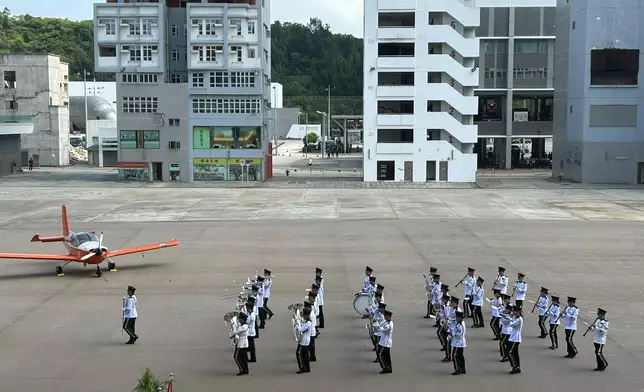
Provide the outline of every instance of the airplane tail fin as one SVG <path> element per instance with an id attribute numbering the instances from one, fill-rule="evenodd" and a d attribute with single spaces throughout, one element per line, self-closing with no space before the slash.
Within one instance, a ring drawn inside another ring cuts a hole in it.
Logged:
<path id="1" fill-rule="evenodd" d="M 67 214 L 67 210 L 66 205 L 62 205 L 62 224 L 63 234 L 65 237 L 69 235 L 70 232 L 69 228 L 69 224 Z"/>

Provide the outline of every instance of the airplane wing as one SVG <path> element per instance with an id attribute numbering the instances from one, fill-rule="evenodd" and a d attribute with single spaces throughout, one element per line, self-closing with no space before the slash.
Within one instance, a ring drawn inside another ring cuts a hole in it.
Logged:
<path id="1" fill-rule="evenodd" d="M 113 251 L 109 251 L 105 257 L 113 257 L 120 256 L 130 254 L 143 252 L 171 247 L 178 246 L 179 242 L 176 240 L 171 240 L 171 241 L 163 243 L 148 245 L 141 246 L 133 248 L 124 249 Z"/>
<path id="2" fill-rule="evenodd" d="M 29 254 L 7 253 L 0 253 L 0 258 L 9 259 L 22 259 L 43 260 L 66 261 L 80 261 L 78 257 L 66 255 L 57 255 L 35 254 Z"/>

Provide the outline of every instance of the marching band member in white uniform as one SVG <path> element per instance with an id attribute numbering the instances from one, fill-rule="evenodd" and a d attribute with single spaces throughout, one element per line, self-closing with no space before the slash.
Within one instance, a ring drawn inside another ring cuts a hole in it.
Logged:
<path id="1" fill-rule="evenodd" d="M 315 299 L 313 297 L 313 293 L 309 293 L 308 301 L 304 301 L 304 309 L 310 309 L 310 321 L 311 325 L 310 330 L 309 358 L 309 362 L 316 362 L 316 344 L 317 331 L 315 325 L 316 325 L 317 315 L 314 306 Z"/>
<path id="2" fill-rule="evenodd" d="M 439 327 L 437 331 L 437 335 L 442 346 L 441 351 L 446 351 L 446 358 L 450 358 L 450 347 L 449 342 L 447 338 L 448 334 L 448 323 L 450 315 L 451 309 L 452 309 L 449 302 L 450 296 L 446 294 L 441 297 L 441 304 L 437 315 L 436 315 L 438 324 L 439 322 Z"/>
<path id="3" fill-rule="evenodd" d="M 518 281 L 514 283 L 513 292 L 516 296 L 515 301 L 516 306 L 522 309 L 523 307 L 523 303 L 525 299 L 527 291 L 527 283 L 523 281 L 525 275 L 522 273 L 518 273 Z"/>
<path id="4" fill-rule="evenodd" d="M 373 269 L 368 266 L 366 266 L 365 270 L 364 289 L 366 289 L 370 284 L 370 278 L 372 274 L 373 270 Z"/>
<path id="5" fill-rule="evenodd" d="M 135 324 L 138 316 L 137 305 L 137 299 L 135 295 L 136 288 L 130 285 L 127 289 L 127 293 L 128 297 L 125 299 L 122 310 L 123 323 L 122 327 L 128 335 L 130 340 L 125 344 L 134 344 L 138 338 L 138 336 L 135 331 Z"/>
<path id="6" fill-rule="evenodd" d="M 508 354 L 510 363 L 512 368 L 509 374 L 514 374 L 521 373 L 519 350 L 519 346 L 521 342 L 522 335 L 523 319 L 521 315 L 521 308 L 515 305 L 512 310 L 512 317 L 509 325 L 510 329 L 509 346 Z"/>
<path id="7" fill-rule="evenodd" d="M 310 320 L 311 309 L 303 309 L 303 314 L 302 316 L 303 320 L 300 326 L 296 327 L 297 331 L 302 334 L 301 340 L 298 344 L 296 352 L 296 357 L 299 369 L 296 374 L 301 374 L 310 372 L 310 365 L 309 348 L 311 336 L 311 330 L 312 324 Z"/>
<path id="8" fill-rule="evenodd" d="M 575 304 L 576 304 L 576 298 L 568 296 L 568 306 L 564 310 L 561 316 L 564 320 L 564 324 L 567 346 L 567 353 L 566 358 L 573 358 L 577 355 L 578 351 L 573 341 L 574 335 L 577 329 L 577 320 L 579 313 L 579 311 Z"/>
<path id="9" fill-rule="evenodd" d="M 548 318 L 548 314 L 547 314 L 549 306 L 548 291 L 549 291 L 546 287 L 541 287 L 540 296 L 537 301 L 535 305 L 538 310 L 538 325 L 540 329 L 540 335 L 537 337 L 542 339 L 548 337 L 548 332 L 545 326 L 545 323 Z"/>
<path id="10" fill-rule="evenodd" d="M 598 371 L 604 371 L 608 365 L 608 364 L 603 354 L 603 348 L 606 342 L 607 338 L 607 331 L 609 327 L 609 322 L 605 319 L 606 312 L 604 309 L 598 308 L 597 315 L 597 319 L 593 325 L 591 326 L 594 331 L 594 343 L 597 366 L 598 367 L 593 370 Z"/>
<path id="11" fill-rule="evenodd" d="M 431 300 L 431 302 L 432 308 L 441 302 L 440 301 L 440 300 L 443 294 L 442 287 L 443 286 L 440 281 L 440 275 L 436 273 L 433 277 L 433 281 L 434 283 L 432 287 Z M 438 318 L 434 326 L 435 327 L 439 327 L 439 325 Z"/>
<path id="12" fill-rule="evenodd" d="M 324 313 L 323 309 L 324 303 L 324 284 L 322 275 L 322 269 L 316 268 L 315 284 L 319 286 L 318 293 L 318 301 L 319 309 L 318 320 L 318 324 L 317 328 L 321 329 L 324 328 Z"/>
<path id="13" fill-rule="evenodd" d="M 547 312 L 547 314 L 549 321 L 549 334 L 551 342 L 551 346 L 549 347 L 552 351 L 558 348 L 558 338 L 557 329 L 560 324 L 559 318 L 560 312 L 560 307 L 559 300 L 560 300 L 558 296 L 551 296 L 552 303 Z"/>
<path id="14" fill-rule="evenodd" d="M 376 327 L 380 325 L 384 320 L 384 314 L 387 305 L 383 302 L 380 302 L 370 308 L 371 320 L 373 321 L 374 329 L 373 334 L 371 337 L 373 345 L 374 346 L 373 351 L 376 351 L 376 360 L 373 362 L 378 362 L 379 360 L 377 351 L 377 347 L 379 339 L 380 333 Z"/>
<path id="15" fill-rule="evenodd" d="M 432 315 L 434 315 L 434 307 L 432 301 L 432 294 L 434 285 L 436 284 L 434 280 L 434 276 L 437 272 L 437 268 L 433 267 L 430 267 L 430 271 L 429 276 L 425 278 L 426 280 L 426 286 L 429 287 L 429 293 L 427 301 L 427 308 L 426 315 L 423 317 L 427 319 Z"/>
<path id="16" fill-rule="evenodd" d="M 500 290 L 501 294 L 507 294 L 508 282 L 508 278 L 505 274 L 505 270 L 507 270 L 503 267 L 498 267 L 498 275 L 494 282 L 493 289 L 497 289 Z"/>
<path id="17" fill-rule="evenodd" d="M 259 324 L 258 329 L 264 329 L 265 327 L 266 316 L 266 312 L 263 306 L 264 304 L 264 284 L 265 278 L 261 276 L 258 276 L 257 279 L 258 292 L 257 297 L 257 301 L 258 311 L 256 315 L 259 319 Z"/>
<path id="18" fill-rule="evenodd" d="M 268 307 L 268 302 L 271 296 L 272 282 L 271 271 L 267 269 L 264 269 L 264 287 L 263 296 L 264 300 L 263 303 L 263 307 L 265 311 L 268 316 L 268 321 L 272 318 L 274 314 Z"/>
<path id="19" fill-rule="evenodd" d="M 505 362 L 509 361 L 509 340 L 511 333 L 510 323 L 511 321 L 510 315 L 514 306 L 507 304 L 504 310 L 499 313 L 500 317 L 501 333 L 501 339 L 499 343 L 501 355 L 501 362 Z M 510 298 L 507 294 L 505 298 Z"/>
<path id="20" fill-rule="evenodd" d="M 473 328 L 480 328 L 485 326 L 482 313 L 483 300 L 484 296 L 484 290 L 483 285 L 484 279 L 479 276 L 476 281 L 476 285 L 471 292 L 472 298 L 471 296 L 470 304 L 473 315 L 474 321 Z"/>
<path id="21" fill-rule="evenodd" d="M 255 334 L 256 332 L 255 338 L 259 340 L 259 317 L 257 317 L 259 314 L 259 309 L 261 308 L 260 301 L 261 300 L 263 304 L 263 300 L 262 297 L 259 292 L 259 287 L 256 283 L 251 286 L 251 291 L 250 296 L 254 297 L 255 299 L 254 307 L 253 312 L 254 312 L 256 316 L 255 321 Z"/>
<path id="22" fill-rule="evenodd" d="M 472 291 L 476 284 L 476 278 L 474 275 L 475 269 L 468 266 L 468 271 L 467 275 L 461 282 L 465 287 L 464 293 L 465 297 L 463 301 L 464 317 L 474 317 L 471 305 L 472 297 Z"/>
<path id="23" fill-rule="evenodd" d="M 451 342 L 452 350 L 452 359 L 455 371 L 451 374 L 455 375 L 466 374 L 464 353 L 464 349 L 466 346 L 466 329 L 464 319 L 464 313 L 456 310 L 454 323 L 452 331 L 452 338 Z"/>
<path id="24" fill-rule="evenodd" d="M 247 360 L 248 340 L 248 332 L 249 328 L 246 323 L 247 319 L 247 315 L 241 312 L 238 316 L 239 324 L 237 324 L 234 330 L 230 333 L 230 337 L 237 336 L 238 339 L 233 356 L 239 370 L 238 376 L 247 375 L 249 371 Z"/>
<path id="25" fill-rule="evenodd" d="M 454 328 L 457 322 L 456 315 L 458 311 L 462 313 L 462 309 L 459 306 L 460 299 L 451 295 L 450 300 L 450 307 L 447 322 L 447 341 L 451 341 L 453 337 Z M 451 343 L 446 351 L 446 355 L 442 362 L 451 362 L 453 359 L 451 347 Z"/>
<path id="26" fill-rule="evenodd" d="M 494 335 L 494 340 L 496 341 L 501 339 L 500 322 L 500 318 L 499 313 L 500 309 L 503 309 L 503 304 L 500 291 L 498 289 L 493 291 L 494 295 L 493 299 L 490 301 L 491 313 L 491 319 L 490 326 L 493 331 Z"/>
<path id="27" fill-rule="evenodd" d="M 380 338 L 377 351 L 378 356 L 382 370 L 381 370 L 380 374 L 385 374 L 392 373 L 391 349 L 393 340 L 393 323 L 391 320 L 392 312 L 385 310 L 384 313 L 384 321 L 379 324 L 378 329 Z"/>
<path id="28" fill-rule="evenodd" d="M 377 293 L 381 294 L 381 301 L 384 302 L 385 302 L 384 297 L 384 292 L 383 292 L 385 287 L 377 283 L 375 293 Z"/>
<path id="29" fill-rule="evenodd" d="M 250 355 L 248 362 L 252 363 L 257 362 L 256 356 L 255 337 L 256 334 L 255 323 L 256 316 L 253 310 L 254 308 L 254 300 L 252 297 L 245 303 L 246 309 L 247 319 L 248 333 L 247 331 L 248 347 L 247 351 Z"/>

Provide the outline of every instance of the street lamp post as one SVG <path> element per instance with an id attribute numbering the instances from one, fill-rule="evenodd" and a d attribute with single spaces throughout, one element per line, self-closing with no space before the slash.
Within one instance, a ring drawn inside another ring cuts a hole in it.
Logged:
<path id="1" fill-rule="evenodd" d="M 298 125 L 300 120 L 300 116 L 303 115 L 305 116 L 305 133 L 304 140 L 305 158 L 309 159 L 308 158 L 308 113 L 304 113 L 300 112 L 298 114 Z"/>
<path id="2" fill-rule="evenodd" d="M 321 151 L 322 157 L 324 157 L 326 144 L 325 138 L 325 134 L 324 129 L 326 121 L 325 122 L 325 117 L 329 115 L 325 112 L 317 111 L 315 112 L 323 116 L 323 118 L 321 122 L 322 127 L 321 128 L 321 140 L 322 138 L 321 145 Z"/>

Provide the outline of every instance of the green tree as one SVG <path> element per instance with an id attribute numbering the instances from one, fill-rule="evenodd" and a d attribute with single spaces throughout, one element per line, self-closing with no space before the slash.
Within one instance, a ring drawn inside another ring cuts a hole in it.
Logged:
<path id="1" fill-rule="evenodd" d="M 169 380 L 163 380 L 159 379 L 153 374 L 149 368 L 146 368 L 144 373 L 141 378 L 137 379 L 137 385 L 134 387 L 133 392 L 158 392 L 159 388 L 166 388 L 169 383 Z"/>
<path id="2" fill-rule="evenodd" d="M 314 144 L 317 142 L 318 138 L 317 134 L 313 132 L 311 132 L 307 134 L 308 144 Z"/>

